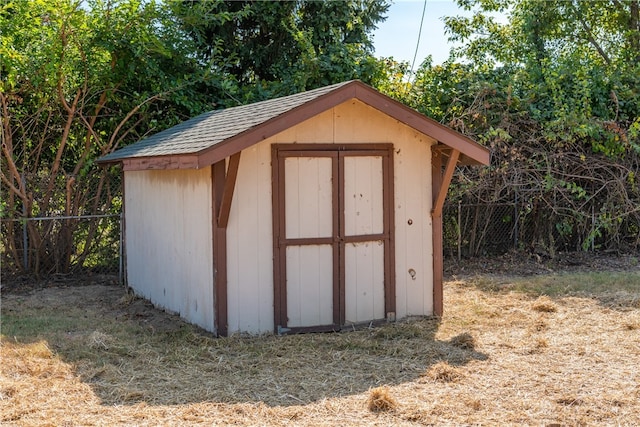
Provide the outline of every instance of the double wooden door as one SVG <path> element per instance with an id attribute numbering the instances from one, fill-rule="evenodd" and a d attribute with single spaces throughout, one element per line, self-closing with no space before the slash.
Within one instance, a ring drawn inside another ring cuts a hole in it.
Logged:
<path id="1" fill-rule="evenodd" d="M 274 300 L 275 323 L 278 332 L 300 332 L 316 330 L 336 330 L 345 326 L 380 320 L 395 315 L 395 295 L 393 259 L 393 148 L 391 144 L 347 145 L 289 144 L 273 146 L 274 262 Z"/>

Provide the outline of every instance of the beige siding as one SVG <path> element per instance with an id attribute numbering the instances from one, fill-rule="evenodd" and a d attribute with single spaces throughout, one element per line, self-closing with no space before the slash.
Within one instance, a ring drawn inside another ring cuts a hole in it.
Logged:
<path id="1" fill-rule="evenodd" d="M 395 184 L 396 314 L 398 318 L 414 315 L 429 315 L 433 314 L 432 286 L 431 182 L 431 145 L 436 141 L 355 100 L 347 102 L 282 132 L 242 152 L 228 230 L 228 287 L 229 333 L 240 332 L 260 333 L 273 331 L 273 263 L 271 185 L 271 143 L 394 143 L 394 156 Z M 410 274 L 410 269 L 416 271 L 413 279 Z"/>
<path id="2" fill-rule="evenodd" d="M 182 317 L 210 331 L 214 331 L 214 319 L 211 225 L 211 175 L 210 168 L 198 170 L 125 171 L 125 192 L 127 272 L 128 284 L 138 294 L 147 298 L 157 305 L 177 313 Z"/>
<path id="3" fill-rule="evenodd" d="M 228 262 L 228 330 L 230 334 L 239 332 L 260 333 L 273 332 L 273 266 L 272 229 L 271 173 L 270 145 L 261 143 L 242 151 L 227 232 Z"/>
<path id="4" fill-rule="evenodd" d="M 405 132 L 399 133 L 405 138 L 400 138 L 396 144 L 394 165 L 395 171 L 396 273 L 396 291 L 397 317 L 403 317 L 413 315 L 433 315 L 433 277 L 432 273 L 433 261 L 431 207 L 431 155 L 430 144 L 425 143 L 425 137 L 405 127 Z M 415 275 L 411 277 L 410 270 L 415 271 Z"/>

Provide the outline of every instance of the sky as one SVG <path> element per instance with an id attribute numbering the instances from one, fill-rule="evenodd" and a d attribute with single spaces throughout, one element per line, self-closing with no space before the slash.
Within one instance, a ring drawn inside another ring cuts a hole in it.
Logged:
<path id="1" fill-rule="evenodd" d="M 388 10 L 386 21 L 379 24 L 374 34 L 375 57 L 393 57 L 398 61 L 412 62 L 416 47 L 424 4 L 424 0 L 395 0 Z M 443 16 L 470 15 L 470 12 L 459 10 L 454 0 L 426 0 L 426 9 L 420 42 L 418 48 L 418 53 L 416 57 L 415 68 L 418 68 L 427 55 L 432 55 L 434 64 L 440 64 L 448 58 L 450 49 L 453 45 L 447 42 L 447 36 L 444 31 Z"/>

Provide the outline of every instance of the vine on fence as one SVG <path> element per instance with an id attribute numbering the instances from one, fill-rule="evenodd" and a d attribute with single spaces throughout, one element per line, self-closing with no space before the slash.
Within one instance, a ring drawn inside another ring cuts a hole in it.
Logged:
<path id="1" fill-rule="evenodd" d="M 510 239 L 518 242 L 516 249 L 541 252 L 552 257 L 558 250 L 571 251 L 598 249 L 621 251 L 639 250 L 640 246 L 640 181 L 637 173 L 640 169 L 640 152 L 630 149 L 614 158 L 592 151 L 590 144 L 577 140 L 549 140 L 537 123 L 521 118 L 514 123 L 507 115 L 501 124 L 502 131 L 486 138 L 492 149 L 492 159 L 490 168 L 461 168 L 452 183 L 450 203 L 466 205 L 463 224 L 458 224 L 464 239 L 468 240 L 467 255 L 474 256 L 486 251 L 495 234 L 491 231 L 499 224 L 506 221 L 519 225 L 515 236 Z M 504 204 L 515 206 L 511 213 L 496 211 Z"/>
<path id="2" fill-rule="evenodd" d="M 4 274 L 30 274 L 38 276 L 74 273 L 82 271 L 118 272 L 120 259 L 120 214 L 122 206 L 122 196 L 119 173 L 102 168 L 81 178 L 65 175 L 53 177 L 55 184 L 48 189 L 49 177 L 44 180 L 37 174 L 22 174 L 22 183 L 31 203 L 25 205 L 22 199 L 13 197 L 13 193 L 2 191 L 10 196 L 3 202 L 1 255 Z M 41 210 L 46 205 L 47 211 Z"/>

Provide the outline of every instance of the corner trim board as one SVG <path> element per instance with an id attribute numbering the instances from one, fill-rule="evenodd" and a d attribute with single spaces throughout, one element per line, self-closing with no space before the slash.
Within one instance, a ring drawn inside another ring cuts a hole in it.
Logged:
<path id="1" fill-rule="evenodd" d="M 219 336 L 226 336 L 228 332 L 227 259 L 227 227 L 239 166 L 241 151 L 230 156 L 228 168 L 224 158 L 211 166 L 212 186 L 212 232 L 214 284 L 215 328 Z"/>

